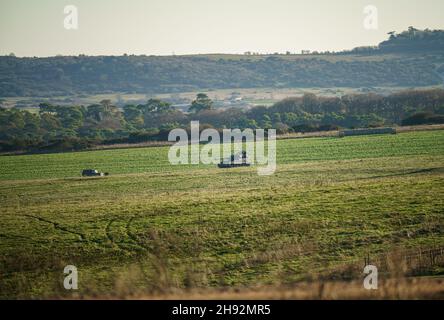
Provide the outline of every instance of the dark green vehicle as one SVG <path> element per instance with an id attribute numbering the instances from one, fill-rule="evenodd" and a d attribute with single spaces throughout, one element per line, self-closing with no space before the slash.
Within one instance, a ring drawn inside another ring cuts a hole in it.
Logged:
<path id="1" fill-rule="evenodd" d="M 82 171 L 82 175 L 83 177 L 102 176 L 106 176 L 108 175 L 107 171 L 106 173 L 100 172 L 98 170 L 92 169 L 86 169 Z"/>
<path id="2" fill-rule="evenodd" d="M 251 164 L 248 160 L 247 155 L 245 151 L 241 152 L 243 153 L 240 153 L 233 155 L 232 154 L 230 158 L 225 159 L 218 164 L 219 169 L 220 168 L 230 168 L 235 167 L 250 166 Z"/>

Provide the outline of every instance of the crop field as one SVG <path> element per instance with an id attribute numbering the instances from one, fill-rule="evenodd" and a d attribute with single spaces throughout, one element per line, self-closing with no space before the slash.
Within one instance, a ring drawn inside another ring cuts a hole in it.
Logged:
<path id="1" fill-rule="evenodd" d="M 444 271 L 444 130 L 412 132 L 388 135 L 277 140 L 277 170 L 272 176 L 258 176 L 255 167 L 219 169 L 214 165 L 172 165 L 167 161 L 168 147 L 159 147 L 0 157 L 0 298 L 103 297 L 158 296 L 190 290 L 223 290 L 227 288 L 243 288 L 287 286 L 323 280 L 360 281 L 365 258 L 378 266 L 381 279 L 406 278 L 442 279 Z M 63 288 L 63 267 L 74 264 L 79 270 L 79 290 L 69 292 Z M 108 177 L 80 178 L 81 169 L 92 168 L 111 173 Z M 354 290 L 365 290 L 355 286 Z"/>

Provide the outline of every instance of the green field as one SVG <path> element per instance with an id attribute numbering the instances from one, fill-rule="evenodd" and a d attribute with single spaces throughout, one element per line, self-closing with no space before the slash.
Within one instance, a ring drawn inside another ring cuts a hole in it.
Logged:
<path id="1" fill-rule="evenodd" d="M 258 176 L 255 168 L 220 169 L 206 165 L 171 166 L 167 160 L 168 147 L 127 149 L 39 155 L 0 156 L 0 194 L 1 208 L 0 231 L 0 298 L 72 296 L 72 292 L 63 289 L 63 267 L 68 264 L 77 266 L 79 273 L 79 290 L 74 294 L 92 296 L 126 296 L 139 293 L 156 293 L 178 288 L 245 286 L 292 283 L 320 276 L 347 278 L 343 271 L 349 264 L 361 264 L 367 255 L 375 257 L 397 249 L 444 248 L 444 130 L 356 137 L 278 140 L 277 147 L 278 168 L 273 176 Z M 94 168 L 111 173 L 107 178 L 80 178 L 80 171 L 85 168 Z M 432 265 L 422 274 L 438 276 L 443 274 L 443 266 Z"/>

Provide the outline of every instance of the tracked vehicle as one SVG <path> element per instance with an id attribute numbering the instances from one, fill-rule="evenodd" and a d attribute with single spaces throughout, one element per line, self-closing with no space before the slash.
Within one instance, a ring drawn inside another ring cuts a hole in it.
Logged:
<path id="1" fill-rule="evenodd" d="M 242 152 L 237 154 L 232 154 L 229 158 L 225 159 L 218 164 L 219 169 L 220 168 L 229 168 L 246 166 L 250 166 L 251 164 L 248 159 L 247 155 L 245 151 Z"/>
<path id="2" fill-rule="evenodd" d="M 82 176 L 84 177 L 101 176 L 106 176 L 109 174 L 106 172 L 104 173 L 94 169 L 86 169 L 82 171 Z"/>

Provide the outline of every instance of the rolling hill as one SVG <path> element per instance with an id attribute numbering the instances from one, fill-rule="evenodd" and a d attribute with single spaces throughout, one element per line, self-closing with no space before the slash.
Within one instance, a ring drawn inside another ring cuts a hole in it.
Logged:
<path id="1" fill-rule="evenodd" d="M 223 54 L 178 56 L 136 56 L 132 55 L 116 56 L 61 56 L 44 58 L 4 56 L 0 57 L 0 97 L 31 96 L 45 97 L 78 94 L 92 94 L 116 92 L 129 93 L 169 93 L 212 89 L 269 87 L 273 88 L 296 87 L 357 87 L 390 86 L 414 87 L 438 85 L 444 82 L 444 30 L 417 30 L 412 28 L 399 34 L 391 34 L 389 39 L 376 47 L 363 47 L 340 53 L 316 53 L 303 55 L 285 54 L 261 55 L 227 55 Z"/>

